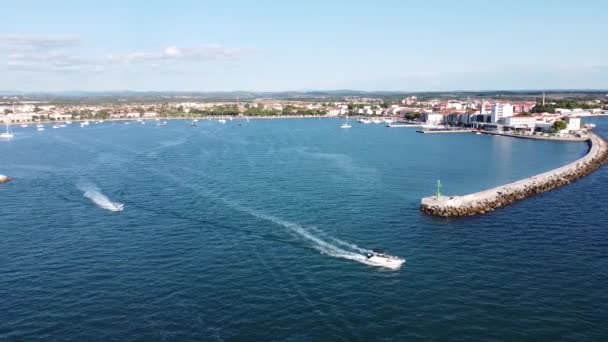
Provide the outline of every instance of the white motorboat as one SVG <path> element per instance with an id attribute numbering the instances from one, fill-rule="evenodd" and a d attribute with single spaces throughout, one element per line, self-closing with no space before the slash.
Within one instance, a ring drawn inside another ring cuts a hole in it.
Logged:
<path id="1" fill-rule="evenodd" d="M 481 135 L 483 133 L 479 132 L 476 132 L 477 135 Z"/>
<path id="2" fill-rule="evenodd" d="M 382 123 L 382 120 L 378 119 L 372 119 L 372 123 L 378 124 Z"/>
<path id="3" fill-rule="evenodd" d="M 43 131 L 46 129 L 43 127 L 39 127 L 38 126 L 37 131 Z"/>
<path id="4" fill-rule="evenodd" d="M 23 125 L 19 125 L 21 126 L 19 127 L 26 128 L 30 125 L 25 124 L 21 124 Z"/>
<path id="5" fill-rule="evenodd" d="M 52 127 L 53 129 L 57 129 L 61 127 L 58 125 L 53 125 Z"/>
<path id="6" fill-rule="evenodd" d="M 70 124 L 72 124 L 72 121 L 66 121 L 65 123 L 69 125 Z"/>
<path id="7" fill-rule="evenodd" d="M 60 124 L 59 127 L 62 128 L 68 127 L 64 124 Z"/>
<path id="8" fill-rule="evenodd" d="M 388 124 L 391 124 L 395 121 L 392 119 L 385 119 L 384 122 Z"/>
<path id="9" fill-rule="evenodd" d="M 167 123 L 168 122 L 164 121 L 160 123 L 155 124 L 158 126 L 163 126 L 167 124 Z"/>
<path id="10" fill-rule="evenodd" d="M 358 121 L 363 124 L 369 124 L 373 122 L 371 120 L 362 118 L 363 119 L 359 119 Z"/>
<path id="11" fill-rule="evenodd" d="M 225 119 L 221 119 L 217 121 L 220 123 L 223 124 L 227 123 L 226 122 L 226 120 Z"/>
<path id="12" fill-rule="evenodd" d="M 372 265 L 384 267 L 392 269 L 399 269 L 407 260 L 394 256 L 390 255 L 379 249 L 374 249 L 366 254 L 367 261 Z"/>
<path id="13" fill-rule="evenodd" d="M 44 125 L 40 124 L 36 125 L 37 128 L 44 128 Z"/>
<path id="14" fill-rule="evenodd" d="M 2 133 L 0 133 L 0 138 L 7 139 L 13 138 L 14 136 L 14 135 L 10 129 L 8 124 L 6 124 L 6 132 Z"/>

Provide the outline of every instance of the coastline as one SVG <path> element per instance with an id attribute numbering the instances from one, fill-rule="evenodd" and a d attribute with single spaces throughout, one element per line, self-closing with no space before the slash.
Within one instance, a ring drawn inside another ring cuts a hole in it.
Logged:
<path id="1" fill-rule="evenodd" d="M 596 134 L 589 131 L 587 141 L 589 148 L 588 152 L 581 158 L 564 166 L 524 179 L 479 192 L 461 196 L 454 196 L 426 197 L 421 200 L 420 210 L 427 214 L 442 217 L 449 217 L 470 216 L 490 212 L 501 207 L 540 193 L 546 192 L 558 187 L 568 184 L 591 173 L 608 161 L 608 143 Z"/>
<path id="2" fill-rule="evenodd" d="M 92 118 L 88 119 L 53 120 L 37 121 L 28 121 L 4 123 L 2 125 L 8 124 L 10 126 L 21 125 L 25 124 L 29 125 L 40 124 L 57 124 L 69 122 L 78 123 L 88 121 L 93 122 L 98 121 L 111 122 L 134 121 L 140 120 L 143 121 L 156 121 L 156 119 L 164 121 L 175 120 L 221 120 L 221 119 L 228 120 L 231 118 L 234 120 L 260 120 L 283 119 L 323 119 L 340 118 L 333 116 L 186 116 L 182 117 L 162 117 L 140 118 L 119 118 L 97 119 Z"/>

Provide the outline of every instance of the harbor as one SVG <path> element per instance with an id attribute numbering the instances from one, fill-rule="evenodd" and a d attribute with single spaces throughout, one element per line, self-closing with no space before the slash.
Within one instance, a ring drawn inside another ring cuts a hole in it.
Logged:
<path id="1" fill-rule="evenodd" d="M 559 168 L 511 183 L 468 195 L 460 196 L 445 196 L 440 193 L 439 185 L 435 196 L 426 197 L 422 199 L 420 206 L 421 211 L 430 215 L 444 217 L 470 216 L 490 212 L 496 209 L 537 194 L 549 191 L 553 189 L 570 183 L 575 180 L 583 177 L 594 171 L 608 161 L 608 145 L 605 140 L 593 133 L 589 133 L 587 140 L 589 147 L 588 153 L 580 159 Z"/>

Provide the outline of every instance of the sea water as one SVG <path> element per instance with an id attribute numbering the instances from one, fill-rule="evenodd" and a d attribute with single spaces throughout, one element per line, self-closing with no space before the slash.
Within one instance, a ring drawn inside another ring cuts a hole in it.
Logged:
<path id="1" fill-rule="evenodd" d="M 586 153 L 586 144 L 531 140 L 471 134 L 427 135 L 415 133 L 415 129 L 389 129 L 380 125 L 354 125 L 350 130 L 340 129 L 341 120 L 235 120 L 224 124 L 201 120 L 195 128 L 186 121 L 169 121 L 167 126 L 102 124 L 38 132 L 32 128 L 15 128 L 15 139 L 0 143 L 0 173 L 15 177 L 12 182 L 0 185 L 0 339 L 105 340 L 361 340 L 404 339 L 599 340 L 607 338 L 608 296 L 608 219 L 606 213 L 608 171 L 605 167 L 577 182 L 479 217 L 443 219 L 427 216 L 418 211 L 420 199 L 437 191 L 437 179 L 442 181 L 441 193 L 458 196 L 540 173 L 573 161 Z M 367 265 L 364 254 L 375 247 L 408 260 L 398 271 Z M 595 119 L 598 133 L 608 136 L 608 119 Z"/>

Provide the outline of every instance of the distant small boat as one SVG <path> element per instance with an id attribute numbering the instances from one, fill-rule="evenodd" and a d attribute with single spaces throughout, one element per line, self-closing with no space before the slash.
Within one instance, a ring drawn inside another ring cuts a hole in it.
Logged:
<path id="1" fill-rule="evenodd" d="M 0 133 L 0 138 L 7 139 L 13 138 L 14 136 L 14 135 L 10 129 L 8 124 L 6 124 L 6 132 L 2 133 Z"/>
<path id="2" fill-rule="evenodd" d="M 43 131 L 46 129 L 43 127 L 39 127 L 38 126 L 37 131 Z"/>
<path id="3" fill-rule="evenodd" d="M 158 126 L 163 126 L 167 124 L 167 123 L 168 122 L 164 121 L 160 123 L 155 124 Z"/>
<path id="4" fill-rule="evenodd" d="M 20 127 L 25 128 L 29 127 L 28 126 L 27 124 L 23 124 L 21 125 L 20 126 Z"/>
<path id="5" fill-rule="evenodd" d="M 67 121 L 64 123 L 68 124 L 72 124 L 72 121 Z"/>
<path id="6" fill-rule="evenodd" d="M 197 125 L 196 121 L 198 120 L 192 120 L 191 124 L 189 125 L 192 126 L 197 126 Z"/>
<path id="7" fill-rule="evenodd" d="M 217 121 L 220 123 L 223 124 L 227 123 L 226 122 L 226 120 L 225 119 L 221 119 Z"/>
<path id="8" fill-rule="evenodd" d="M 346 119 L 345 123 L 343 123 L 340 127 L 340 128 L 344 128 L 345 129 L 353 127 L 349 124 L 348 119 L 348 117 L 346 117 Z"/>
<path id="9" fill-rule="evenodd" d="M 63 128 L 68 127 L 64 124 L 60 124 L 59 127 Z"/>
<path id="10" fill-rule="evenodd" d="M 37 128 L 44 128 L 44 125 L 40 124 L 36 125 Z"/>
<path id="11" fill-rule="evenodd" d="M 57 129 L 61 127 L 58 125 L 53 125 L 52 127 L 53 129 Z"/>
<path id="12" fill-rule="evenodd" d="M 382 120 L 378 119 L 372 119 L 372 123 L 378 124 L 382 123 Z"/>

